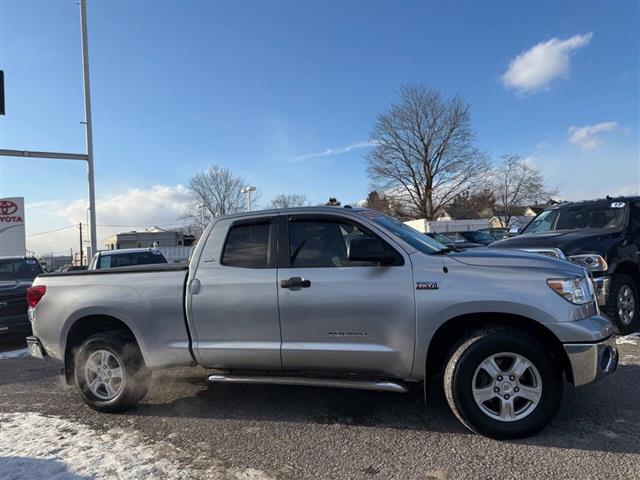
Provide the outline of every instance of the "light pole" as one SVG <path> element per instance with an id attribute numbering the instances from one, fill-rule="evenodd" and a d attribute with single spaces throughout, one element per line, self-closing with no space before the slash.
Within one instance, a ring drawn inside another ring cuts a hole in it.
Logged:
<path id="1" fill-rule="evenodd" d="M 84 100 L 85 112 L 86 139 L 89 192 L 90 229 L 91 247 L 91 255 L 95 254 L 97 250 L 96 213 L 95 202 L 95 190 L 94 167 L 93 151 L 92 122 L 90 92 L 89 62 L 88 51 L 88 41 L 86 11 L 86 0 L 80 0 L 81 24 L 81 36 L 83 67 Z"/>
<path id="2" fill-rule="evenodd" d="M 247 206 L 247 211 L 251 211 L 251 193 L 257 190 L 255 186 L 248 186 L 241 189 L 241 193 L 246 194 L 247 194 L 247 202 L 248 208 Z"/>

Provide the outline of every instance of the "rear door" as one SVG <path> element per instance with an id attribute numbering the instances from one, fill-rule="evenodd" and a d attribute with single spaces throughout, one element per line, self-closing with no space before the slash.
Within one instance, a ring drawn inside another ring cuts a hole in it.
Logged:
<path id="1" fill-rule="evenodd" d="M 352 372 L 406 376 L 410 375 L 413 359 L 415 331 L 415 305 L 412 270 L 408 255 L 388 238 L 384 238 L 364 225 L 346 216 L 332 215 L 294 215 L 281 217 L 280 268 L 278 272 L 278 283 L 282 340 L 282 360 L 284 369 Z M 382 266 L 361 262 L 350 262 L 347 258 L 347 251 L 350 241 L 359 236 L 379 236 L 397 255 L 397 261 L 391 266 Z"/>
<path id="2" fill-rule="evenodd" d="M 280 351 L 281 339 L 278 312 L 278 293 L 276 285 L 276 229 L 273 216 L 239 220 L 224 219 L 217 222 L 206 242 L 190 287 L 189 317 L 193 334 L 194 351 L 201 365 L 213 368 L 281 369 Z"/>

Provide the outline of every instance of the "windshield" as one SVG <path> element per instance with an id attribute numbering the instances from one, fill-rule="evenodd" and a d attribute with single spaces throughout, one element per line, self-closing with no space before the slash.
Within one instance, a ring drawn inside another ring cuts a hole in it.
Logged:
<path id="1" fill-rule="evenodd" d="M 447 237 L 441 234 L 436 232 L 433 232 L 428 234 L 428 236 L 440 243 L 444 245 L 449 245 L 453 243 L 453 241 Z"/>
<path id="2" fill-rule="evenodd" d="M 33 259 L 28 259 L 18 258 L 16 259 L 0 259 L 0 281 L 21 280 L 32 280 L 43 271 L 37 261 Z"/>
<path id="3" fill-rule="evenodd" d="M 359 213 L 368 218 L 391 232 L 418 250 L 423 253 L 429 254 L 438 252 L 446 248 L 445 246 L 428 236 L 408 226 L 397 219 L 372 210 L 364 210 Z"/>
<path id="4" fill-rule="evenodd" d="M 465 238 L 472 242 L 478 243 L 487 242 L 493 243 L 495 239 L 486 233 L 478 231 L 470 231 L 468 232 L 464 232 L 463 235 Z"/>
<path id="5" fill-rule="evenodd" d="M 626 210 L 626 202 L 613 202 L 609 203 L 577 205 L 575 206 L 565 207 L 544 211 L 529 224 L 522 233 L 535 233 L 560 230 L 583 229 L 593 228 L 596 229 L 616 229 L 621 228 L 624 222 Z"/>

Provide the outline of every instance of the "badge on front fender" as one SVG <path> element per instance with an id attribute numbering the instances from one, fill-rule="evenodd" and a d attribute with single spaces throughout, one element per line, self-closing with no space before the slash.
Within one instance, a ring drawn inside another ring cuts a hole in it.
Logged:
<path id="1" fill-rule="evenodd" d="M 419 281 L 417 282 L 416 283 L 416 290 L 435 290 L 439 289 L 438 282 L 433 282 Z"/>

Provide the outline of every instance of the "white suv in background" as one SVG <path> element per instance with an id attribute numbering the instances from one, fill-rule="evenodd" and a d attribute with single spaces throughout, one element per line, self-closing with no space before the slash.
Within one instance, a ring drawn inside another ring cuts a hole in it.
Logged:
<path id="1" fill-rule="evenodd" d="M 152 248 L 132 248 L 130 249 L 125 249 L 101 251 L 95 254 L 89 267 L 89 270 L 95 270 L 119 267 L 126 267 L 139 265 L 156 264 L 165 264 L 169 262 L 159 250 Z"/>

